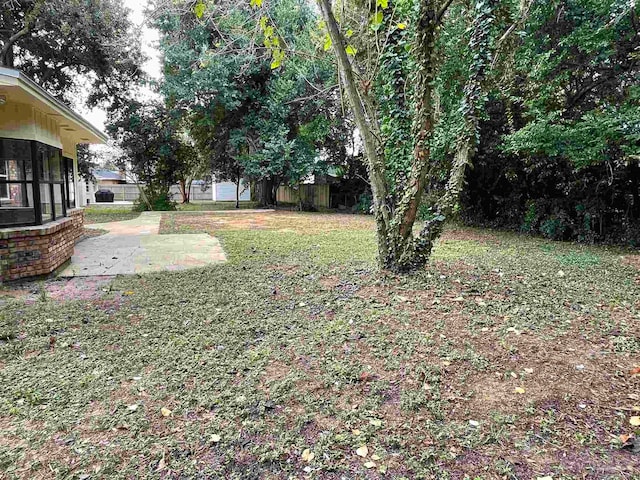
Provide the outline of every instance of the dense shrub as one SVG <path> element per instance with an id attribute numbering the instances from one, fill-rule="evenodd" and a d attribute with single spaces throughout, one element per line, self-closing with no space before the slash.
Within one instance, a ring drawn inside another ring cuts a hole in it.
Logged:
<path id="1" fill-rule="evenodd" d="M 172 211 L 176 210 L 176 202 L 172 200 L 171 194 L 162 188 L 155 188 L 152 186 L 148 186 L 143 189 L 143 191 L 149 203 L 148 205 L 143 199 L 141 195 L 134 203 L 133 211 L 146 211 L 150 210 L 157 211 Z"/>

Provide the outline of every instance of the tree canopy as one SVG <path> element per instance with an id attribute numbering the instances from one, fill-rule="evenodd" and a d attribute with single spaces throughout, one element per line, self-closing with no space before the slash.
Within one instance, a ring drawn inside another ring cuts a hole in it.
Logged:
<path id="1" fill-rule="evenodd" d="M 140 65 L 144 58 L 140 48 L 139 39 L 129 18 L 129 11 L 120 0 L 0 0 L 0 66 L 13 67 L 22 70 L 50 92 L 68 103 L 76 96 L 86 91 L 88 104 L 92 106 L 99 104 L 107 108 L 118 103 L 131 84 L 141 77 Z"/>
<path id="2" fill-rule="evenodd" d="M 226 2 L 222 3 L 181 1 L 156 2 L 153 15 L 162 36 L 161 46 L 165 61 L 162 91 L 169 106 L 181 112 L 188 120 L 190 131 L 200 150 L 210 158 L 213 172 L 221 178 L 236 178 L 243 176 L 256 181 L 266 181 L 268 193 L 265 203 L 272 203 L 274 190 L 281 184 L 295 185 L 309 175 L 325 168 L 318 150 L 326 141 L 332 130 L 330 124 L 336 122 L 334 70 L 329 59 L 315 56 L 316 50 L 313 40 L 316 30 L 317 19 L 309 4 L 295 0 L 282 0 L 265 5 L 265 10 L 257 10 L 247 2 Z M 281 64 L 287 56 L 286 68 Z"/>

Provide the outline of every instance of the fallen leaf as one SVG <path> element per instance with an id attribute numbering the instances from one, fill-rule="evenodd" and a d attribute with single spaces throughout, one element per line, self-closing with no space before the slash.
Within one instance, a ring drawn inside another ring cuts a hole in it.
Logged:
<path id="1" fill-rule="evenodd" d="M 630 372 L 630 375 L 640 375 L 640 367 L 635 367 L 637 368 L 633 368 Z"/>
<path id="2" fill-rule="evenodd" d="M 360 447 L 356 450 L 356 454 L 361 457 L 367 457 L 369 452 L 368 447 L 365 445 Z"/>
<path id="3" fill-rule="evenodd" d="M 553 480 L 553 477 L 551 476 L 545 476 L 541 477 L 537 477 L 536 480 Z"/>
<path id="4" fill-rule="evenodd" d="M 640 416 L 632 416 L 631 418 L 630 416 L 629 423 L 633 426 L 640 426 Z"/>
<path id="5" fill-rule="evenodd" d="M 307 462 L 311 462 L 314 458 L 315 457 L 314 453 L 311 452 L 310 449 L 305 449 L 302 453 L 302 459 Z"/>
<path id="6" fill-rule="evenodd" d="M 451 362 L 449 361 L 444 361 L 441 363 L 445 366 L 450 366 L 451 364 Z"/>
<path id="7" fill-rule="evenodd" d="M 167 417 L 171 416 L 172 415 L 172 411 L 169 409 L 165 407 L 163 407 L 162 406 L 161 411 L 162 416 Z"/>
<path id="8" fill-rule="evenodd" d="M 352 430 L 352 434 L 356 436 L 358 436 L 363 432 L 359 431 L 361 430 L 356 429 Z"/>
<path id="9" fill-rule="evenodd" d="M 519 394 L 523 394 L 525 393 L 525 389 L 521 387 L 517 387 L 514 389 L 514 393 Z"/>
<path id="10" fill-rule="evenodd" d="M 387 470 L 387 466 L 385 465 L 381 465 L 379 469 L 379 472 L 383 474 L 386 474 Z"/>
<path id="11" fill-rule="evenodd" d="M 371 457 L 372 460 L 377 461 L 381 459 L 381 457 L 376 454 L 373 454 Z"/>
<path id="12" fill-rule="evenodd" d="M 473 420 L 469 420 L 469 424 L 474 427 L 479 427 L 480 423 L 477 421 Z"/>
<path id="13" fill-rule="evenodd" d="M 373 426 L 374 426 L 378 427 L 382 425 L 382 421 L 378 419 L 372 419 L 368 422 Z"/>
<path id="14" fill-rule="evenodd" d="M 216 443 L 220 442 L 221 438 L 221 436 L 217 434 L 213 434 L 211 437 L 211 441 L 214 443 Z"/>
<path id="15" fill-rule="evenodd" d="M 374 462 L 370 461 L 368 462 L 367 462 L 363 465 L 368 469 L 375 468 L 376 466 L 376 464 Z"/>
<path id="16" fill-rule="evenodd" d="M 619 436 L 619 440 L 624 444 L 634 437 L 634 435 L 632 434 L 622 434 Z"/>
<path id="17" fill-rule="evenodd" d="M 526 368 L 524 369 L 525 373 L 530 374 L 531 374 L 535 371 L 534 370 L 533 368 Z"/>
<path id="18" fill-rule="evenodd" d="M 165 469 L 166 468 L 166 464 L 164 454 L 163 455 L 158 464 L 156 471 L 159 472 Z"/>
<path id="19" fill-rule="evenodd" d="M 138 409 L 139 405 L 137 404 L 134 404 L 127 406 L 127 409 L 131 411 L 136 411 Z"/>

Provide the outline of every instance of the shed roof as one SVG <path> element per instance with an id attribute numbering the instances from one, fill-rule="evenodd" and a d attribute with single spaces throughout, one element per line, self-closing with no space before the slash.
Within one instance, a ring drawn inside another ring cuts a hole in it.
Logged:
<path id="1" fill-rule="evenodd" d="M 99 180 L 116 180 L 120 181 L 124 180 L 123 176 L 118 172 L 105 169 L 95 169 L 91 171 L 95 177 Z"/>

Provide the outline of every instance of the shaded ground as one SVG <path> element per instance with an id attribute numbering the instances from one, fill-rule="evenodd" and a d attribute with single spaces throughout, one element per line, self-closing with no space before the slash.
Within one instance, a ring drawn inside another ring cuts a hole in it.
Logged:
<path id="1" fill-rule="evenodd" d="M 640 404 L 640 378 L 630 372 L 640 364 L 639 258 L 618 250 L 587 248 L 471 229 L 449 229 L 426 270 L 407 277 L 376 274 L 374 264 L 375 245 L 369 217 L 280 213 L 240 218 L 189 214 L 164 216 L 160 232 L 213 232 L 223 241 L 230 263 L 195 270 L 96 280 L 95 285 L 45 282 L 46 295 L 35 293 L 0 295 L 0 408 L 0 469 L 7 478 L 179 478 L 317 478 L 321 479 L 400 478 L 626 479 L 639 478 L 640 455 L 621 443 L 638 428 L 629 423 Z"/>
<path id="2" fill-rule="evenodd" d="M 176 208 L 180 211 L 217 211 L 236 210 L 234 201 L 219 201 L 215 202 L 211 201 L 196 201 L 188 204 L 183 204 L 179 203 Z M 257 207 L 257 202 L 247 201 L 240 201 L 240 209 L 253 209 Z"/>

